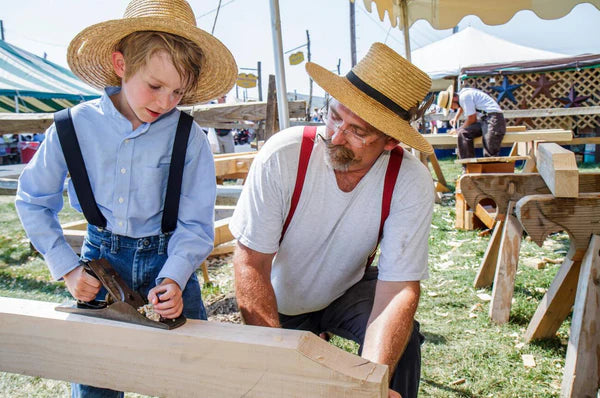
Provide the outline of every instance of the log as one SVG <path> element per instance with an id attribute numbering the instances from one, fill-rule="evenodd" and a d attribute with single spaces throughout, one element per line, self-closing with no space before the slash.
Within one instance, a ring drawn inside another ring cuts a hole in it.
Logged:
<path id="1" fill-rule="evenodd" d="M 169 331 L 55 311 L 55 303 L 6 298 L 0 298 L 0 370 L 8 372 L 67 381 L 155 396 L 172 397 L 306 397 L 387 397 L 387 368 L 336 348 L 309 332 L 191 320 L 179 328 Z"/>
<path id="2" fill-rule="evenodd" d="M 578 178 L 579 174 L 574 153 L 562 147 L 555 143 L 539 143 L 536 156 L 537 162 L 537 168 L 549 189 L 556 197 L 575 198 L 578 196 Z"/>

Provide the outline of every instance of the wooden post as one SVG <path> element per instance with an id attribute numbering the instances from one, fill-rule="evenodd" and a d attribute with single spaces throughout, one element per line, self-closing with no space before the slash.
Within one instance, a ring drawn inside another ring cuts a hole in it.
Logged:
<path id="1" fill-rule="evenodd" d="M 537 169 L 552 193 L 557 197 L 565 197 L 576 198 L 578 195 L 578 182 L 579 174 L 575 159 L 574 153 L 561 147 L 555 143 L 539 143 L 537 153 Z"/>
<path id="2" fill-rule="evenodd" d="M 572 322 L 562 382 L 562 397 L 593 397 L 597 395 L 600 384 L 599 370 L 600 352 L 600 333 L 598 329 L 600 322 L 600 236 L 593 235 L 586 253 L 583 257 L 573 312 Z"/>
<path id="3" fill-rule="evenodd" d="M 277 94 L 275 84 L 275 75 L 269 75 L 269 81 L 267 99 L 267 106 L 266 119 L 265 134 L 264 141 L 268 140 L 271 136 L 279 130 L 279 126 L 277 104 Z"/>
<path id="4" fill-rule="evenodd" d="M 478 272 L 474 281 L 474 288 L 484 288 L 492 285 L 494 280 L 494 276 L 496 272 L 496 267 L 498 260 L 498 256 L 502 234 L 503 226 L 503 222 L 498 220 L 495 224 L 494 229 L 484 255 Z"/>
<path id="5" fill-rule="evenodd" d="M 492 321 L 498 324 L 503 324 L 507 322 L 509 318 L 512 298 L 514 289 L 515 276 L 518 263 L 523 228 L 518 220 L 513 214 L 514 202 L 510 202 L 508 208 L 504 223 L 500 245 L 498 252 L 498 257 L 489 314 Z"/>
<path id="6" fill-rule="evenodd" d="M 335 347 L 309 332 L 193 320 L 174 330 L 164 330 L 55 311 L 56 303 L 4 298 L 0 298 L 0 370 L 8 372 L 61 380 L 153 396 L 178 397 L 387 397 L 388 383 L 387 366 L 373 363 Z"/>

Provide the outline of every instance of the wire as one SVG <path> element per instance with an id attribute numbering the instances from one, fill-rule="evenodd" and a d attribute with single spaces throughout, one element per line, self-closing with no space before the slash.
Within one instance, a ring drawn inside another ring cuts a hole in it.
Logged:
<path id="1" fill-rule="evenodd" d="M 218 12 L 219 8 L 220 7 L 224 7 L 232 3 L 237 0 L 231 0 L 227 2 L 214 9 L 211 10 L 195 18 L 197 20 L 211 14 L 216 11 Z"/>
<path id="2" fill-rule="evenodd" d="M 218 17 L 221 6 L 221 4 L 222 0 L 219 0 L 218 6 L 216 10 L 216 13 L 213 25 L 211 32 L 211 35 L 214 35 L 214 31 L 216 26 L 216 24 Z"/>

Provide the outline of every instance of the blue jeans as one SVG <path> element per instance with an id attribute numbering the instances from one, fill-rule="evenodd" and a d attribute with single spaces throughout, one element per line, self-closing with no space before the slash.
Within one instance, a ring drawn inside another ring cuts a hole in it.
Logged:
<path id="1" fill-rule="evenodd" d="M 88 260 L 103 258 L 107 259 L 118 273 L 133 290 L 137 290 L 143 297 L 147 297 L 149 291 L 156 285 L 155 281 L 167 258 L 167 247 L 170 236 L 165 234 L 142 238 L 132 238 L 113 234 L 109 231 L 89 225 L 82 249 L 81 258 Z M 192 319 L 207 319 L 206 311 L 202 301 L 200 286 L 196 275 L 192 274 L 183 292 L 183 316 Z M 104 398 L 115 398 L 124 396 L 123 392 L 77 384 L 71 384 L 71 397 Z M 103 287 L 96 298 L 103 300 L 107 292 Z"/>

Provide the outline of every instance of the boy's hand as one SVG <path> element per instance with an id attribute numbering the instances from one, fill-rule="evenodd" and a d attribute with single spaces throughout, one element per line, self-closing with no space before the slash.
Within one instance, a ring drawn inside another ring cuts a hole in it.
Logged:
<path id="1" fill-rule="evenodd" d="M 182 313 L 183 307 L 182 292 L 178 284 L 174 281 L 166 277 L 159 285 L 150 290 L 148 294 L 148 300 L 153 306 L 155 312 L 159 314 L 164 318 L 170 319 L 177 318 Z"/>
<path id="2" fill-rule="evenodd" d="M 78 300 L 86 301 L 86 302 L 94 300 L 101 287 L 101 283 L 98 279 L 84 271 L 83 266 L 78 266 L 65 275 L 63 276 L 66 286 L 73 297 Z"/>

